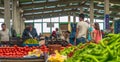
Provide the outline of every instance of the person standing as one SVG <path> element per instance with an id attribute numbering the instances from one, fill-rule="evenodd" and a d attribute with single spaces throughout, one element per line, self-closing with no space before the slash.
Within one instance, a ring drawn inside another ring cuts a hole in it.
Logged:
<path id="1" fill-rule="evenodd" d="M 102 38 L 102 34 L 99 26 L 99 23 L 95 22 L 97 23 L 94 23 L 94 31 L 92 33 L 92 38 L 95 43 L 98 44 Z"/>
<path id="2" fill-rule="evenodd" d="M 37 39 L 38 35 L 36 30 L 37 29 L 33 28 L 32 24 L 28 24 L 30 25 L 24 29 L 22 36 L 23 40 L 25 40 L 31 38 L 33 39 Z"/>
<path id="3" fill-rule="evenodd" d="M 78 25 L 74 22 L 75 23 L 71 23 L 71 29 L 70 38 L 69 39 L 71 44 L 74 45 L 74 43 L 76 32 L 76 25 Z"/>
<path id="4" fill-rule="evenodd" d="M 2 47 L 3 46 L 8 46 L 9 44 L 9 36 L 10 32 L 9 34 L 9 28 L 8 30 L 5 23 L 4 23 L 1 25 L 2 29 L 0 32 L 0 38 Z"/>
<path id="5" fill-rule="evenodd" d="M 87 40 L 88 42 L 92 41 L 92 37 L 93 25 L 91 24 L 90 23 L 87 19 L 86 22 L 88 23 L 89 27 L 87 33 Z"/>
<path id="6" fill-rule="evenodd" d="M 80 14 L 79 16 L 79 20 L 80 20 L 77 25 L 76 32 L 76 37 L 75 42 L 77 46 L 79 43 L 86 43 L 87 32 L 89 27 L 88 23 L 84 21 L 84 14 Z"/>

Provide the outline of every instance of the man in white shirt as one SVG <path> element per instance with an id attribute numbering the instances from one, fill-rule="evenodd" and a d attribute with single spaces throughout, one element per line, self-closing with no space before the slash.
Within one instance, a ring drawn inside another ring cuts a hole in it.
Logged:
<path id="1" fill-rule="evenodd" d="M 87 32 L 89 27 L 88 22 L 87 24 L 84 20 L 84 14 L 80 14 L 79 17 L 80 22 L 78 22 L 76 32 L 76 37 L 75 42 L 77 46 L 79 43 L 85 43 L 86 42 Z"/>
<path id="2" fill-rule="evenodd" d="M 6 24 L 4 23 L 1 25 L 2 29 L 0 32 L 0 38 L 1 44 L 8 45 L 9 43 L 8 44 L 9 38 L 9 31 L 6 27 Z"/>

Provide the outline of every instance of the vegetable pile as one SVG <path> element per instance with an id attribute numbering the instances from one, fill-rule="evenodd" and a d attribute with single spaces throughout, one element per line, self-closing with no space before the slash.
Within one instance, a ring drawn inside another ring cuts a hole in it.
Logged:
<path id="1" fill-rule="evenodd" d="M 100 43 L 99 44 L 91 43 L 93 42 L 84 44 L 80 44 L 77 46 L 72 46 L 69 48 L 67 48 L 61 51 L 62 56 L 63 55 L 67 55 L 68 56 L 67 60 L 64 61 L 67 62 L 120 62 L 119 58 L 120 60 L 120 34 L 108 34 L 106 38 L 102 39 Z"/>
<path id="2" fill-rule="evenodd" d="M 33 39 L 28 39 L 23 43 L 26 44 L 39 44 L 39 42 L 37 40 Z"/>

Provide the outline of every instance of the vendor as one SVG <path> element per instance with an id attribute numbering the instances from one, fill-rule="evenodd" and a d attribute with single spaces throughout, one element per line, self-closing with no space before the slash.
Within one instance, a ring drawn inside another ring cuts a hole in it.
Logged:
<path id="1" fill-rule="evenodd" d="M 9 28 L 8 30 L 5 23 L 4 23 L 1 25 L 2 29 L 0 32 L 1 45 L 4 46 L 10 45 L 9 44 Z"/>
<path id="2" fill-rule="evenodd" d="M 56 30 L 52 32 L 51 36 L 55 38 L 59 38 L 60 37 L 60 33 L 58 28 L 56 28 Z"/>
<path id="3" fill-rule="evenodd" d="M 70 34 L 70 32 L 69 31 L 65 31 L 65 41 L 69 42 Z"/>
<path id="4" fill-rule="evenodd" d="M 32 24 L 29 24 L 24 30 L 22 36 L 23 40 L 25 41 L 25 40 L 30 38 L 38 40 L 37 39 L 38 35 L 37 32 L 35 28 L 33 28 Z"/>

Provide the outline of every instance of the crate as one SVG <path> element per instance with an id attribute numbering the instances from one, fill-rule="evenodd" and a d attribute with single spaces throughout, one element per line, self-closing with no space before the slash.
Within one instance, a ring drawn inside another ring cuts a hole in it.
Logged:
<path id="1" fill-rule="evenodd" d="M 29 46 L 30 47 L 35 46 L 39 46 L 39 44 L 23 44 L 23 46 Z"/>
<path id="2" fill-rule="evenodd" d="M 60 52 L 61 45 L 55 44 L 53 45 L 48 45 L 49 51 L 50 54 L 54 54 L 55 52 L 53 51 L 58 50 Z"/>

